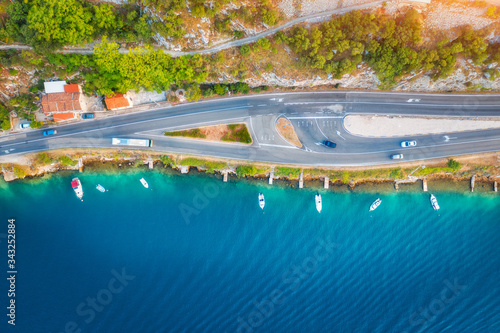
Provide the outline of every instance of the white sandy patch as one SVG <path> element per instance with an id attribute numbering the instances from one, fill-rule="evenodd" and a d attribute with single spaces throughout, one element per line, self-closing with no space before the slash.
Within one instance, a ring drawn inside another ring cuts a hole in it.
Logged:
<path id="1" fill-rule="evenodd" d="M 482 119 L 484 120 L 476 120 L 465 118 L 430 118 L 426 117 L 380 116 L 350 115 L 345 117 L 344 122 L 345 128 L 351 133 L 355 135 L 374 137 L 401 137 L 417 135 L 449 133 L 456 132 L 500 128 L 500 120 Z"/>

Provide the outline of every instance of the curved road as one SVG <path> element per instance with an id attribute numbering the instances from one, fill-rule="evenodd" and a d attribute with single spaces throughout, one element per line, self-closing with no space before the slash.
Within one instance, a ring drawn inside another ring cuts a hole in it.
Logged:
<path id="1" fill-rule="evenodd" d="M 469 95 L 427 94 L 376 92 L 354 92 L 336 91 L 332 92 L 318 92 L 266 94 L 228 98 L 180 105 L 175 107 L 165 108 L 58 126 L 56 136 L 44 137 L 41 130 L 31 130 L 0 137 L 0 163 L 7 155 L 20 154 L 58 148 L 81 147 L 100 147 L 117 148 L 110 143 L 112 137 L 145 138 L 155 140 L 152 150 L 176 153 L 182 153 L 262 162 L 325 166 L 357 166 L 393 163 L 389 156 L 396 153 L 405 153 L 404 161 L 419 160 L 485 152 L 500 151 L 500 129 L 453 133 L 442 135 L 424 135 L 405 138 L 369 138 L 352 135 L 343 128 L 343 119 L 347 114 L 418 115 L 473 117 L 481 116 L 500 117 L 500 94 Z M 213 124 L 243 121 L 248 124 L 254 141 L 252 145 L 204 142 L 197 140 L 161 136 L 164 131 Z M 277 133 L 274 123 L 281 114 L 291 120 L 304 146 L 300 149 L 290 145 Z M 418 147 L 402 148 L 398 145 L 402 139 L 417 139 Z M 338 147 L 333 149 L 322 146 L 320 142 L 326 139 L 336 142 Z"/>

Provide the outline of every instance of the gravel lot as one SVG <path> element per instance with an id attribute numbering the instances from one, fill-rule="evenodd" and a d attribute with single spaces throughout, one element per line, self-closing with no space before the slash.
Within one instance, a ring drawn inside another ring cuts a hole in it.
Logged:
<path id="1" fill-rule="evenodd" d="M 476 120 L 456 118 L 438 118 L 416 117 L 401 117 L 350 115 L 344 118 L 344 125 L 347 130 L 355 135 L 374 137 L 402 137 L 415 135 L 447 133 L 452 132 L 478 130 L 496 128 L 500 128 L 500 120 Z"/>

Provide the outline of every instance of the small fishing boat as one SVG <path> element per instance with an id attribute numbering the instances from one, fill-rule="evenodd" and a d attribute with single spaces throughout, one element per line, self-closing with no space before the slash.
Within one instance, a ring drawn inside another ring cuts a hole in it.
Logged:
<path id="1" fill-rule="evenodd" d="M 102 185 L 98 184 L 96 187 L 97 191 L 98 189 L 99 191 L 104 193 L 106 190 Z"/>
<path id="2" fill-rule="evenodd" d="M 73 178 L 71 182 L 71 185 L 76 195 L 79 199 L 82 199 L 83 195 L 83 189 L 80 181 L 79 178 L 75 177 L 77 178 Z"/>
<path id="3" fill-rule="evenodd" d="M 431 204 L 434 209 L 435 210 L 439 210 L 440 208 L 436 198 L 433 194 L 431 194 L 430 199 Z"/>
<path id="4" fill-rule="evenodd" d="M 378 208 L 378 207 L 381 203 L 383 201 L 379 198 L 377 198 L 371 205 L 369 209 L 369 211 L 372 211 Z"/>
<path id="5" fill-rule="evenodd" d="M 319 213 L 321 213 L 322 207 L 322 201 L 321 196 L 319 193 L 315 195 L 315 202 L 316 208 Z"/>
<path id="6" fill-rule="evenodd" d="M 142 185 L 146 188 L 149 188 L 149 186 L 147 182 L 144 178 L 141 178 L 140 181 Z"/>
<path id="7" fill-rule="evenodd" d="M 264 209 L 265 203 L 264 195 L 261 193 L 259 193 L 258 197 L 259 201 L 259 205 L 261 209 Z"/>

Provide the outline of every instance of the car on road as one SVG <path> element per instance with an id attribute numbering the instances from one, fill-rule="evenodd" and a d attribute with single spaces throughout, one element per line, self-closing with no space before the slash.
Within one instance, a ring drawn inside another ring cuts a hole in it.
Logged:
<path id="1" fill-rule="evenodd" d="M 337 145 L 333 142 L 326 140 L 325 140 L 322 142 L 323 144 L 324 145 L 331 148 L 335 148 L 336 146 Z"/>
<path id="2" fill-rule="evenodd" d="M 84 113 L 81 115 L 81 119 L 91 119 L 95 118 L 95 114 L 93 113 Z"/>
<path id="3" fill-rule="evenodd" d="M 43 135 L 46 136 L 54 135 L 58 133 L 57 132 L 55 129 L 51 129 L 43 131 Z"/>
<path id="4" fill-rule="evenodd" d="M 404 158 L 403 154 L 394 154 L 389 157 L 392 159 L 397 160 L 402 159 Z"/>
<path id="5" fill-rule="evenodd" d="M 20 123 L 19 126 L 20 129 L 23 129 L 30 128 L 30 123 Z"/>
<path id="6" fill-rule="evenodd" d="M 417 145 L 417 142 L 414 140 L 410 141 L 403 141 L 400 143 L 401 147 L 405 148 L 408 147 L 412 147 Z"/>

